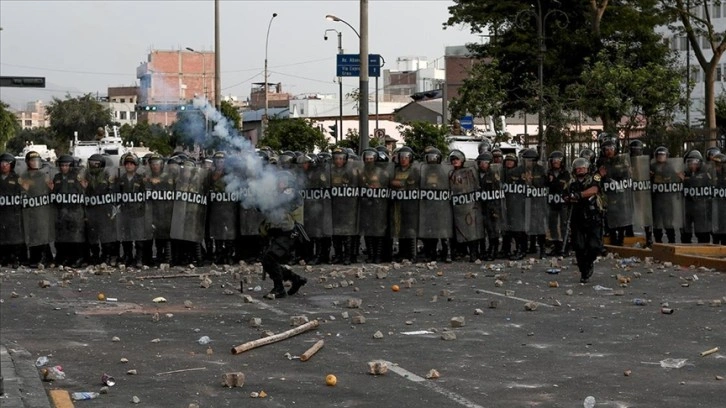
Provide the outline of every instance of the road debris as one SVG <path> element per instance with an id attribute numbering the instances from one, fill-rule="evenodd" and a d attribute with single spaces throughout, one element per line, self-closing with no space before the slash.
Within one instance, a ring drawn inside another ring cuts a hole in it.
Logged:
<path id="1" fill-rule="evenodd" d="M 275 335 L 244 343 L 231 349 L 232 354 L 239 354 L 249 350 L 286 339 L 316 328 L 319 326 L 318 320 L 314 320 L 302 325 Z"/>
<path id="2" fill-rule="evenodd" d="M 303 362 L 307 361 L 324 346 L 324 340 L 319 340 L 311 347 L 307 350 L 300 356 L 300 360 Z"/>
<path id="3" fill-rule="evenodd" d="M 222 385 L 229 388 L 242 387 L 245 382 L 245 374 L 241 372 L 231 372 L 229 373 L 224 373 L 223 378 Z"/>

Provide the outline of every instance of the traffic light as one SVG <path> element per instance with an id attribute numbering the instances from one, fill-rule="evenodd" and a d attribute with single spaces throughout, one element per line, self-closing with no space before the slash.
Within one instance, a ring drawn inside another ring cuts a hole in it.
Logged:
<path id="1" fill-rule="evenodd" d="M 337 123 L 327 127 L 330 129 L 329 134 L 335 138 L 337 139 L 338 131 L 338 127 Z"/>
<path id="2" fill-rule="evenodd" d="M 45 77 L 41 77 L 9 76 L 0 76 L 0 87 L 24 87 L 41 88 L 45 88 Z"/>
<path id="3" fill-rule="evenodd" d="M 135 109 L 136 111 L 149 112 L 157 111 L 158 109 L 157 105 L 135 105 Z"/>

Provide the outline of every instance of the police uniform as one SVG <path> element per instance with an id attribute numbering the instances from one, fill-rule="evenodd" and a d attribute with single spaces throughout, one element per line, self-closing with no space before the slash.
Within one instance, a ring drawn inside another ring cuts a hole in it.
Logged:
<path id="1" fill-rule="evenodd" d="M 586 283 L 592 275 L 594 270 L 594 262 L 599 254 L 602 243 L 602 210 L 599 196 L 601 189 L 601 177 L 598 173 L 588 174 L 583 178 L 574 177 L 567 190 L 569 194 L 568 200 L 572 208 L 571 222 L 570 226 L 572 247 L 575 252 L 578 268 L 581 273 L 581 282 Z M 583 198 L 581 193 L 595 186 L 598 190 L 598 194 L 588 198 Z"/>
<path id="2" fill-rule="evenodd" d="M 499 246 L 499 242 L 501 233 L 500 229 L 500 225 L 502 214 L 502 203 L 503 193 L 501 185 L 501 177 L 499 172 L 489 167 L 486 171 L 478 169 L 480 191 L 484 192 L 483 196 L 487 198 L 481 204 L 481 208 L 485 237 L 480 242 L 480 251 L 483 255 L 484 260 L 491 261 L 496 257 Z"/>
<path id="3" fill-rule="evenodd" d="M 85 223 L 84 189 L 81 183 L 81 178 L 75 170 L 71 168 L 67 174 L 57 173 L 53 180 L 53 194 L 55 198 L 56 212 L 55 224 L 56 234 L 55 246 L 56 250 L 56 263 L 60 265 L 69 265 L 76 268 L 81 266 L 83 261 L 83 246 L 86 240 Z"/>
<path id="4" fill-rule="evenodd" d="M 15 158 L 9 154 L 4 154 L 0 157 L 0 161 L 7 162 L 10 168 L 7 174 L 0 174 L 0 264 L 5 265 L 10 265 L 14 268 L 17 268 L 21 259 L 21 251 L 24 243 L 22 231 L 22 188 L 20 184 L 18 175 L 14 171 Z"/>
<path id="5" fill-rule="evenodd" d="M 548 227 L 550 238 L 553 242 L 553 248 L 549 255 L 554 256 L 562 254 L 564 247 L 568 243 L 563 243 L 563 236 L 565 233 L 567 218 L 567 209 L 562 199 L 567 189 L 572 178 L 570 173 L 565 170 L 564 166 L 559 169 L 548 168 L 546 185 L 548 189 Z"/>

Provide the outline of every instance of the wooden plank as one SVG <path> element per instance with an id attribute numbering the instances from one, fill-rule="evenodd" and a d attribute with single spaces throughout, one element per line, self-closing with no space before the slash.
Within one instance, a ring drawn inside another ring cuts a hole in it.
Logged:
<path id="1" fill-rule="evenodd" d="M 711 257 L 726 257 L 726 246 L 719 245 L 705 244 L 701 244 L 697 245 L 686 245 L 676 246 L 675 250 L 675 254 L 692 255 Z"/>
<path id="2" fill-rule="evenodd" d="M 51 400 L 55 408 L 74 408 L 74 405 L 71 399 L 70 394 L 65 390 L 57 389 L 53 389 L 49 391 Z"/>
<path id="3" fill-rule="evenodd" d="M 642 246 L 640 247 L 645 247 L 646 243 L 646 239 L 644 237 L 640 236 L 636 236 L 632 237 L 624 237 L 624 238 L 623 242 L 624 246 L 631 247 L 637 243 L 638 243 Z M 611 245 L 610 241 L 610 237 L 603 237 L 603 242 L 607 245 Z"/>
<path id="4" fill-rule="evenodd" d="M 647 257 L 653 257 L 653 253 L 650 249 L 644 248 L 638 248 L 623 246 L 624 247 L 619 246 L 605 245 L 605 247 L 609 252 L 616 253 L 622 258 L 637 257 L 644 260 L 646 256 Z"/>
<path id="5" fill-rule="evenodd" d="M 726 272 L 726 258 L 720 258 L 676 253 L 677 247 L 683 245 L 659 244 L 654 244 L 652 249 L 647 249 L 606 245 L 606 249 L 610 252 L 617 253 L 621 258 L 636 257 L 643 259 L 646 257 L 653 257 L 653 259 L 662 262 L 669 262 L 686 267 L 693 265 L 697 267 L 705 267 L 719 271 Z M 692 248 L 697 247 L 691 245 Z"/>

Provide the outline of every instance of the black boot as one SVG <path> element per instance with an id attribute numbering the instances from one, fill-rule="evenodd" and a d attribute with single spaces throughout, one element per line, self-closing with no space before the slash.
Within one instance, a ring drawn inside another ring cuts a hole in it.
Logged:
<path id="1" fill-rule="evenodd" d="M 274 282 L 274 286 L 273 289 L 265 296 L 269 299 L 274 299 L 285 298 L 287 295 L 282 281 L 280 280 Z"/>
<path id="2" fill-rule="evenodd" d="M 358 236 L 352 236 L 348 238 L 348 259 L 347 257 L 348 262 L 347 265 L 353 264 L 357 263 L 357 249 L 360 245 Z"/>
<path id="3" fill-rule="evenodd" d="M 646 241 L 645 247 L 647 248 L 651 248 L 653 243 L 653 231 L 651 226 L 645 226 L 644 229 Z"/>
<path id="4" fill-rule="evenodd" d="M 547 252 L 547 256 L 561 256 L 562 254 L 563 245 L 562 241 L 553 241 L 553 248 L 548 254 Z"/>
<path id="5" fill-rule="evenodd" d="M 487 249 L 485 260 L 488 261 L 493 261 L 495 258 L 497 254 L 499 245 L 499 240 L 498 238 L 496 239 L 490 239 L 489 247 Z"/>
<path id="6" fill-rule="evenodd" d="M 497 253 L 497 258 L 506 258 L 510 256 L 511 255 L 511 251 L 512 237 L 511 233 L 505 233 L 504 237 L 503 237 L 501 250 Z"/>
<path id="7" fill-rule="evenodd" d="M 538 235 L 537 238 L 537 243 L 539 247 L 539 252 L 538 254 L 540 259 L 541 259 L 545 258 L 546 254 L 545 255 L 546 236 L 544 235 Z"/>
<path id="8" fill-rule="evenodd" d="M 297 274 L 293 273 L 291 279 L 290 278 L 291 284 L 291 288 L 287 291 L 287 295 L 291 296 L 297 293 L 301 287 L 305 285 L 307 283 L 307 279 Z"/>
<path id="9" fill-rule="evenodd" d="M 343 250 L 344 245 L 343 244 L 342 237 L 335 236 L 332 240 L 334 254 L 332 258 L 332 264 L 338 264 L 342 263 L 343 259 L 344 259 Z"/>
<path id="10" fill-rule="evenodd" d="M 142 269 L 144 264 L 144 255 L 143 242 L 137 241 L 135 243 L 136 254 L 135 255 L 135 267 L 138 269 Z"/>
<path id="11" fill-rule="evenodd" d="M 529 243 L 529 247 L 527 251 L 528 254 L 534 254 L 537 252 L 536 243 L 537 245 L 537 240 L 536 236 L 532 235 L 533 236 L 528 236 Z"/>

